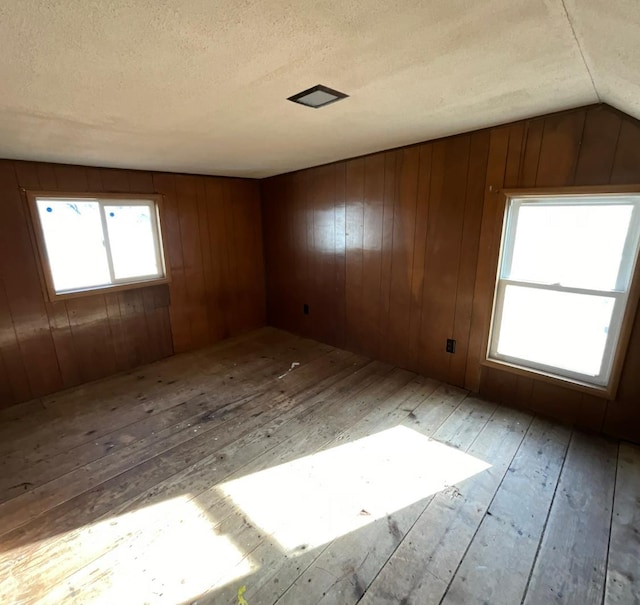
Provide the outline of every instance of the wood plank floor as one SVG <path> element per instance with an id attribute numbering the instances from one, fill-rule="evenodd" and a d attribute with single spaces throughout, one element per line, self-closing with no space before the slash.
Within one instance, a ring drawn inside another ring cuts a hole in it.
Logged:
<path id="1" fill-rule="evenodd" d="M 592 436 L 476 398 L 464 391 L 367 358 L 267 328 L 205 350 L 170 358 L 127 373 L 0 412 L 0 603 L 215 604 L 405 604 L 456 603 L 501 604 L 640 604 L 640 447 Z"/>

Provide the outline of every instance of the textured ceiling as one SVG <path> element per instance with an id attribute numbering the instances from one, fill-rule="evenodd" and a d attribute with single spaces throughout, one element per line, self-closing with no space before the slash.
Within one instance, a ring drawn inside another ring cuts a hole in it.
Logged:
<path id="1" fill-rule="evenodd" d="M 602 100 L 640 119 L 640 12 L 638 0 L 564 0 L 518 0 L 404 0 L 234 0 L 5 0 L 0 6 L 0 157 L 225 175 L 260 177 Z M 318 110 L 290 103 L 286 97 L 319 83 L 348 93 L 350 98 Z"/>

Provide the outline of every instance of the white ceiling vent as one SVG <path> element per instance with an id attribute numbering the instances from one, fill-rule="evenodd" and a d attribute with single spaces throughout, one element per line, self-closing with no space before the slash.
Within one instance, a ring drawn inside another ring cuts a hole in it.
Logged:
<path id="1" fill-rule="evenodd" d="M 348 95 L 319 84 L 311 88 L 296 94 L 288 98 L 288 100 L 313 108 L 320 108 L 340 100 L 349 96 Z"/>

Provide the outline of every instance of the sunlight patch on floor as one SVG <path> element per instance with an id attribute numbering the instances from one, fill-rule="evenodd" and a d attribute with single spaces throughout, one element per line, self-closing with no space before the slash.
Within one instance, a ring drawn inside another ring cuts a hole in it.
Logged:
<path id="1" fill-rule="evenodd" d="M 489 464 L 454 448 L 435 441 L 408 427 L 398 426 L 388 430 L 234 480 L 221 485 L 220 489 L 258 525 L 274 538 L 289 553 L 297 553 L 326 543 L 442 490 L 489 468 Z"/>
<path id="2" fill-rule="evenodd" d="M 53 603 L 74 602 L 111 605 L 115 603 L 180 603 L 246 575 L 255 567 L 229 538 L 216 532 L 215 524 L 188 494 L 125 514 L 82 529 L 90 536 L 98 530 L 105 534 L 111 526 L 113 541 L 117 540 L 117 547 L 95 561 L 87 560 L 87 565 L 50 590 L 39 603 Z M 75 551 L 74 565 L 81 564 L 82 553 Z M 34 568 L 33 573 L 37 576 L 39 568 Z M 67 546 L 73 549 L 73 541 Z"/>

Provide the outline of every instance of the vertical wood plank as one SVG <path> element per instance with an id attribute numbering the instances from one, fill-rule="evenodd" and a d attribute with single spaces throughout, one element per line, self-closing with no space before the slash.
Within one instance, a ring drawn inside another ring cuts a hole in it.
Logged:
<path id="1" fill-rule="evenodd" d="M 541 145 L 536 182 L 536 187 L 548 187 L 573 185 L 575 181 L 576 166 L 585 122 L 586 110 L 577 110 L 571 112 L 554 115 L 545 119 L 544 128 Z"/>
<path id="2" fill-rule="evenodd" d="M 429 223 L 432 156 L 433 148 L 431 144 L 420 145 L 419 169 L 416 208 L 416 220 L 413 257 L 413 266 L 411 280 L 411 299 L 408 353 L 408 368 L 417 371 L 422 371 L 420 363 L 421 353 L 421 340 L 422 320 L 424 303 L 425 265 L 425 257 L 427 249 L 428 227 Z"/>
<path id="3" fill-rule="evenodd" d="M 517 376 L 515 391 L 515 396 L 512 400 L 512 405 L 519 407 L 528 407 L 530 402 L 534 384 L 534 380 L 532 378 L 521 376 Z"/>
<path id="4" fill-rule="evenodd" d="M 126 322 L 123 321 L 120 308 L 120 298 L 118 293 L 110 293 L 104 295 L 106 313 L 110 328 L 114 357 L 114 365 L 116 371 L 120 371 L 134 367 L 136 363 L 136 354 L 131 342 L 132 336 L 127 330 Z"/>
<path id="5" fill-rule="evenodd" d="M 83 382 L 87 382 L 114 373 L 116 369 L 115 356 L 109 329 L 109 317 L 103 296 L 90 297 L 69 299 L 66 303 L 70 327 L 75 350 L 79 352 L 77 356 L 79 372 Z"/>
<path id="6" fill-rule="evenodd" d="M 248 267 L 246 278 L 249 284 L 251 305 L 248 314 L 251 318 L 249 324 L 250 329 L 266 326 L 266 284 L 264 254 L 264 228 L 262 220 L 260 189 L 258 181 L 245 181 L 244 186 L 247 191 L 248 205 L 244 220 L 244 227 L 248 232 L 248 239 L 251 243 L 249 250 Z"/>
<path id="7" fill-rule="evenodd" d="M 519 179 L 523 169 L 522 165 L 525 160 L 526 154 L 526 129 L 524 124 L 520 122 L 511 125 L 509 129 L 509 146 L 505 170 L 504 183 L 505 188 L 519 187 Z"/>
<path id="8" fill-rule="evenodd" d="M 640 311 L 636 317 L 626 355 L 616 400 L 608 403 L 603 424 L 604 431 L 608 434 L 640 443 L 640 427 L 638 404 L 640 400 L 640 382 L 637 369 L 640 365 Z"/>
<path id="9" fill-rule="evenodd" d="M 454 322 L 452 335 L 456 342 L 456 352 L 451 358 L 448 378 L 449 382 L 458 386 L 464 386 L 470 336 L 477 263 L 483 208 L 486 172 L 488 159 L 490 136 L 488 131 L 482 131 L 471 136 L 464 211 L 456 294 Z"/>
<path id="10" fill-rule="evenodd" d="M 190 324 L 188 313 L 185 276 L 180 228 L 180 215 L 177 201 L 174 175 L 156 172 L 153 176 L 155 190 L 163 195 L 164 235 L 167 247 L 166 253 L 171 272 L 171 307 L 170 312 L 175 352 L 187 351 L 190 347 Z"/>
<path id="11" fill-rule="evenodd" d="M 56 189 L 68 192 L 88 192 L 88 181 L 86 172 L 84 168 L 79 166 L 63 165 L 54 165 L 53 170 L 55 175 Z M 44 190 L 44 185 L 41 186 Z"/>
<path id="12" fill-rule="evenodd" d="M 514 395 L 517 390 L 517 384 L 518 376 L 511 373 L 498 370 L 494 368 L 485 367 L 482 371 L 482 381 L 480 387 L 480 394 L 484 397 L 501 404 L 509 405 L 513 405 L 515 397 Z"/>
<path id="13" fill-rule="evenodd" d="M 283 176 L 260 181 L 260 193 L 262 201 L 262 219 L 266 236 L 264 244 L 266 271 L 267 301 L 267 321 L 270 326 L 283 327 L 282 310 L 287 301 L 282 262 L 285 257 L 285 249 L 288 239 L 284 234 L 286 220 Z"/>
<path id="14" fill-rule="evenodd" d="M 568 423 L 573 424 L 576 422 L 582 402 L 583 396 L 580 392 L 562 387 L 562 386 L 534 379 L 533 387 L 529 403 L 529 407 L 533 410 L 548 417 L 556 418 Z"/>
<path id="15" fill-rule="evenodd" d="M 3 197 L 0 201 L 0 223 L 2 230 L 3 247 L 0 262 L 0 276 L 3 280 L 8 303 L 24 367 L 27 372 L 32 397 L 62 389 L 63 382 L 58 363 L 41 286 L 35 251 L 29 234 L 25 203 L 21 195 L 13 163 L 3 159 L 0 163 L 0 191 Z M 21 260 L 16 264 L 15 259 Z"/>
<path id="16" fill-rule="evenodd" d="M 208 344 L 213 343 L 220 339 L 219 333 L 217 329 L 216 309 L 212 303 L 215 295 L 213 272 L 213 265 L 211 255 L 211 247 L 207 207 L 206 179 L 201 177 L 197 181 L 197 217 L 199 232 L 201 260 L 202 266 L 203 288 L 204 293 L 203 302 L 203 312 L 206 316 L 208 333 L 207 331 L 206 340 Z"/>
<path id="17" fill-rule="evenodd" d="M 346 213 L 346 307 L 347 337 L 346 344 L 349 349 L 360 352 L 364 350 L 365 337 L 362 321 L 363 260 L 364 210 L 364 159 L 349 160 L 346 164 L 346 189 L 345 193 Z"/>
<path id="18" fill-rule="evenodd" d="M 601 397 L 583 393 L 576 414 L 575 426 L 586 431 L 601 433 L 607 406 L 606 400 Z"/>
<path id="19" fill-rule="evenodd" d="M 336 298 L 336 346 L 342 347 L 346 346 L 347 329 L 346 308 L 346 258 L 347 251 L 346 242 L 347 234 L 346 211 L 346 162 L 340 162 L 334 166 L 335 192 L 335 207 L 334 212 L 335 230 L 336 286 L 335 294 Z"/>
<path id="20" fill-rule="evenodd" d="M 154 193 L 153 177 L 151 172 L 135 170 L 127 171 L 128 183 L 128 191 L 138 193 Z"/>
<path id="21" fill-rule="evenodd" d="M 105 191 L 102 181 L 102 172 L 100 168 L 94 167 L 86 167 L 86 173 L 89 186 L 88 188 L 90 192 L 101 192 Z"/>
<path id="22" fill-rule="evenodd" d="M 378 295 L 381 285 L 382 241 L 382 227 L 384 200 L 384 177 L 385 157 L 383 153 L 365 157 L 364 175 L 363 224 L 363 268 L 361 300 L 362 300 L 362 329 L 363 351 L 374 357 L 380 357 L 383 334 L 381 330 L 381 320 L 382 314 Z"/>
<path id="23" fill-rule="evenodd" d="M 450 381 L 450 366 L 453 355 L 446 352 L 446 339 L 453 338 L 458 282 L 458 273 L 460 267 L 467 184 L 470 143 L 470 136 L 460 136 L 449 140 L 445 143 L 441 198 L 437 213 L 431 213 L 435 220 L 430 235 L 432 242 L 428 272 L 431 276 L 429 282 L 431 287 L 429 295 L 430 338 L 427 344 L 427 351 L 430 362 L 429 366 L 433 376 L 446 381 Z"/>
<path id="24" fill-rule="evenodd" d="M 530 120 L 525 123 L 525 142 L 520 174 L 519 181 L 520 186 L 528 188 L 534 187 L 536 183 L 540 158 L 540 152 L 544 127 L 544 119 L 540 118 L 534 120 Z"/>
<path id="25" fill-rule="evenodd" d="M 0 409 L 10 405 L 16 402 L 10 379 L 9 372 L 7 368 L 6 358 L 9 357 L 8 351 L 9 347 L 4 342 L 13 344 L 15 341 L 15 330 L 12 334 L 9 329 L 14 327 L 8 323 L 9 313 L 6 304 L 6 294 L 4 290 L 4 284 L 0 278 L 0 344 L 0 383 Z"/>
<path id="26" fill-rule="evenodd" d="M 420 370 L 428 375 L 435 375 L 435 362 L 433 358 L 434 344 L 433 330 L 435 321 L 432 306 L 433 297 L 437 294 L 437 281 L 439 277 L 439 269 L 434 261 L 439 239 L 439 226 L 441 207 L 444 202 L 442 194 L 444 173 L 445 153 L 445 146 L 443 142 L 438 142 L 431 145 L 431 158 L 429 192 L 429 202 L 426 233 L 426 242 L 423 260 L 423 280 L 422 307 L 419 340 L 418 365 Z"/>
<path id="27" fill-rule="evenodd" d="M 640 180 L 640 126 L 637 121 L 627 118 L 623 118 L 621 124 L 615 158 L 612 170 L 611 179 L 611 184 L 637 184 Z"/>
<path id="28" fill-rule="evenodd" d="M 263 249 L 260 205 L 257 184 L 249 181 L 234 180 L 230 183 L 233 194 L 231 208 L 233 223 L 233 250 L 236 256 L 233 278 L 237 314 L 236 335 L 264 325 L 264 282 L 262 256 Z"/>
<path id="29" fill-rule="evenodd" d="M 24 363 L 24 361 L 13 321 L 12 321 L 8 298 L 3 280 L 0 280 L 0 336 L 1 340 L 0 353 L 6 373 L 6 377 L 2 389 L 3 394 L 0 407 L 30 399 L 32 393 Z"/>
<path id="30" fill-rule="evenodd" d="M 613 166 L 621 125 L 621 119 L 619 115 L 604 106 L 597 106 L 587 111 L 582 144 L 580 148 L 575 175 L 575 182 L 581 185 L 603 185 L 609 183 Z"/>
<path id="31" fill-rule="evenodd" d="M 56 171 L 57 166 L 56 165 L 41 163 L 36 163 L 34 166 L 40 186 L 44 190 L 58 190 L 59 188 Z"/>
<path id="32" fill-rule="evenodd" d="M 324 166 L 313 170 L 312 182 L 315 193 L 312 197 L 312 205 L 310 209 L 313 228 L 312 239 L 313 243 L 312 248 L 316 261 L 313 271 L 313 285 L 314 293 L 312 297 L 311 316 L 311 321 L 315 328 L 318 340 L 332 344 L 336 344 L 336 325 L 333 320 L 336 316 L 337 306 L 340 302 L 336 295 L 336 237 L 335 204 L 335 182 L 333 166 Z"/>
<path id="33" fill-rule="evenodd" d="M 102 183 L 102 191 L 114 193 L 125 193 L 129 191 L 129 181 L 127 171 L 123 170 L 106 168 L 102 168 L 99 170 Z"/>
<path id="34" fill-rule="evenodd" d="M 408 366 L 408 357 L 410 318 L 412 299 L 412 285 L 418 185 L 420 151 L 418 147 L 408 147 L 399 152 L 399 161 L 396 185 L 397 195 L 394 206 L 393 239 L 391 263 L 389 307 L 389 316 L 385 357 L 390 361 L 403 367 Z"/>
<path id="35" fill-rule="evenodd" d="M 317 283 L 315 283 L 315 276 L 319 259 L 318 255 L 314 253 L 314 199 L 316 195 L 313 184 L 318 172 L 317 167 L 303 171 L 300 184 L 302 190 L 304 225 L 305 225 L 304 242 L 303 272 L 307 277 L 304 284 L 305 296 L 305 302 L 315 308 L 319 306 L 318 298 Z M 312 315 L 303 315 L 302 320 L 305 326 L 303 334 L 317 340 L 320 328 Z"/>
<path id="36" fill-rule="evenodd" d="M 189 348 L 200 348 L 206 344 L 209 331 L 208 321 L 204 297 L 204 280 L 202 266 L 202 255 L 200 245 L 200 233 L 198 221 L 197 192 L 198 183 L 197 177 L 178 175 L 175 177 L 180 236 L 182 247 L 182 256 L 184 276 L 186 313 L 188 317 L 189 329 Z"/>
<path id="37" fill-rule="evenodd" d="M 229 318 L 228 323 L 231 337 L 242 332 L 242 319 L 241 312 L 238 306 L 239 298 L 239 294 L 237 286 L 237 282 L 239 255 L 239 246 L 236 240 L 236 219 L 234 211 L 234 207 L 236 203 L 236 192 L 232 182 L 225 181 L 223 189 L 224 193 L 223 206 L 224 227 L 229 235 L 227 239 L 227 246 L 228 250 L 225 277 L 225 286 L 226 294 L 225 299 L 226 305 L 225 312 Z"/>
<path id="38" fill-rule="evenodd" d="M 397 180 L 399 157 L 398 151 L 390 151 L 385 153 L 385 167 L 384 184 L 383 213 L 381 231 L 381 246 L 382 260 L 381 265 L 380 288 L 381 338 L 380 350 L 382 359 L 387 357 L 387 351 L 390 321 L 391 280 L 394 230 L 394 211 L 397 194 Z"/>
<path id="39" fill-rule="evenodd" d="M 503 186 L 509 143 L 509 128 L 503 127 L 491 130 L 487 172 L 485 184 L 481 231 L 474 290 L 471 324 L 465 382 L 465 387 L 476 392 L 480 390 L 481 368 L 480 364 L 486 351 L 486 337 L 491 312 L 498 254 L 499 239 L 496 243 L 496 224 L 501 225 L 500 217 L 503 212 L 503 202 L 499 190 Z"/>
<path id="40" fill-rule="evenodd" d="M 44 304 L 46 309 L 63 385 L 66 388 L 80 383 L 81 379 L 75 347 L 69 321 L 67 307 L 64 301 L 49 302 L 45 299 Z M 16 162 L 16 173 L 20 186 L 28 190 L 44 190 L 46 185 L 50 190 L 59 187 L 64 191 L 86 191 L 88 184 L 84 168 L 75 166 L 59 165 L 50 166 L 45 170 L 45 165 L 28 162 Z"/>
<path id="41" fill-rule="evenodd" d="M 209 303 L 213 307 L 215 323 L 214 332 L 219 338 L 225 338 L 229 336 L 231 331 L 226 310 L 228 306 L 227 299 L 227 274 L 228 260 L 227 231 L 225 227 L 224 216 L 225 193 L 224 188 L 224 180 L 212 178 L 206 180 L 205 189 L 206 194 L 209 237 L 213 295 Z"/>

